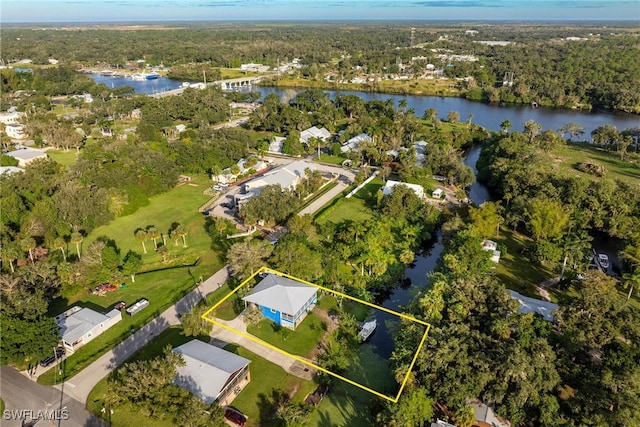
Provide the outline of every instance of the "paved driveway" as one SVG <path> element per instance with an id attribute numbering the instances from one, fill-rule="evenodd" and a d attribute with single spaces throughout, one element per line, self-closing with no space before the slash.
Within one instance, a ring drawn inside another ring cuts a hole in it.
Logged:
<path id="1" fill-rule="evenodd" d="M 90 392 L 98 382 L 127 360 L 133 354 L 152 340 L 160 333 L 172 325 L 180 324 L 178 314 L 187 313 L 209 293 L 213 292 L 225 283 L 229 276 L 227 265 L 205 281 L 199 286 L 160 315 L 87 367 L 70 379 L 62 386 L 55 386 L 60 389 L 64 388 L 64 393 L 84 404 Z"/>

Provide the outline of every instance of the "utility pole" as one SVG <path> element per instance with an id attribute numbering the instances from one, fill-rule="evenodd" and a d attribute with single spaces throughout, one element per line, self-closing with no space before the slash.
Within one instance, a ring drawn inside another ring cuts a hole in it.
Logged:
<path id="1" fill-rule="evenodd" d="M 415 28 L 416 27 L 411 27 L 410 45 L 410 47 L 412 47 L 414 46 Z"/>

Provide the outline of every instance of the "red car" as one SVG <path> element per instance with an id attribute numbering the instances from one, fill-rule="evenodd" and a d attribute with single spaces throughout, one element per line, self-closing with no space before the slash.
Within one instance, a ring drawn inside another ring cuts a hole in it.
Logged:
<path id="1" fill-rule="evenodd" d="M 126 307 L 126 303 L 124 302 L 120 302 L 115 304 L 114 309 L 118 310 L 122 310 Z"/>
<path id="2" fill-rule="evenodd" d="M 229 408 L 225 410 L 225 418 L 235 424 L 239 426 L 244 426 L 247 420 L 247 419 L 243 414 L 233 409 Z"/>

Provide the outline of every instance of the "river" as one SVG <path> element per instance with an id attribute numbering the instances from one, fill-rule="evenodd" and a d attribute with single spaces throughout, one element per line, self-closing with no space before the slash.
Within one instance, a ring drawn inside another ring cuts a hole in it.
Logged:
<path id="1" fill-rule="evenodd" d="M 448 98 L 429 96 L 405 96 L 352 91 L 328 91 L 331 97 L 341 94 L 354 94 L 367 101 L 392 99 L 396 106 L 401 99 L 405 99 L 409 107 L 414 109 L 417 116 L 421 116 L 427 108 L 436 108 L 439 117 L 444 119 L 449 111 L 458 111 L 461 120 L 467 120 L 472 113 L 472 121 L 490 130 L 499 130 L 500 123 L 507 119 L 511 122 L 514 130 L 521 130 L 523 123 L 531 119 L 542 125 L 544 129 L 556 130 L 568 123 L 574 122 L 584 126 L 585 132 L 583 138 L 590 139 L 590 132 L 596 128 L 605 124 L 613 124 L 620 130 L 640 126 L 640 116 L 599 111 L 595 112 L 540 108 L 518 105 L 494 105 L 470 101 L 460 98 Z M 429 245 L 418 254 L 414 263 L 405 270 L 405 278 L 409 278 L 412 284 L 407 287 L 397 287 L 381 304 L 386 308 L 397 311 L 402 311 L 402 307 L 408 303 L 416 291 L 425 287 L 427 280 L 427 274 L 433 270 L 444 248 L 441 242 L 441 235 L 439 231 Z M 148 81 L 136 81 L 123 77 L 112 77 L 97 75 L 91 75 L 97 83 L 105 83 L 108 87 L 131 86 L 139 93 L 151 94 L 180 87 L 181 82 L 164 78 Z M 394 349 L 394 342 L 385 322 L 399 320 L 396 316 L 377 310 L 376 315 L 378 327 L 370 342 L 377 354 L 387 360 Z M 469 190 L 470 199 L 477 205 L 491 199 L 489 191 L 482 183 L 475 182 Z M 608 253 L 613 265 L 617 264 L 617 255 L 611 241 L 598 236 L 592 243 L 597 251 Z M 482 147 L 476 146 L 467 151 L 464 163 L 473 168 L 477 175 L 476 164 Z M 253 87 L 264 97 L 273 92 L 280 97 L 288 90 L 270 87 Z"/>

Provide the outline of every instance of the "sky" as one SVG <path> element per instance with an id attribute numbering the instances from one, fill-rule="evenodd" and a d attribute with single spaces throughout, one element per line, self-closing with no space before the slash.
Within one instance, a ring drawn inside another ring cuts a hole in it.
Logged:
<path id="1" fill-rule="evenodd" d="M 138 22 L 179 21 L 298 20 L 506 20 L 512 21 L 535 20 L 605 20 L 640 20 L 640 0 L 0 0 L 0 23 L 30 22 L 34 23 L 55 22 Z"/>

